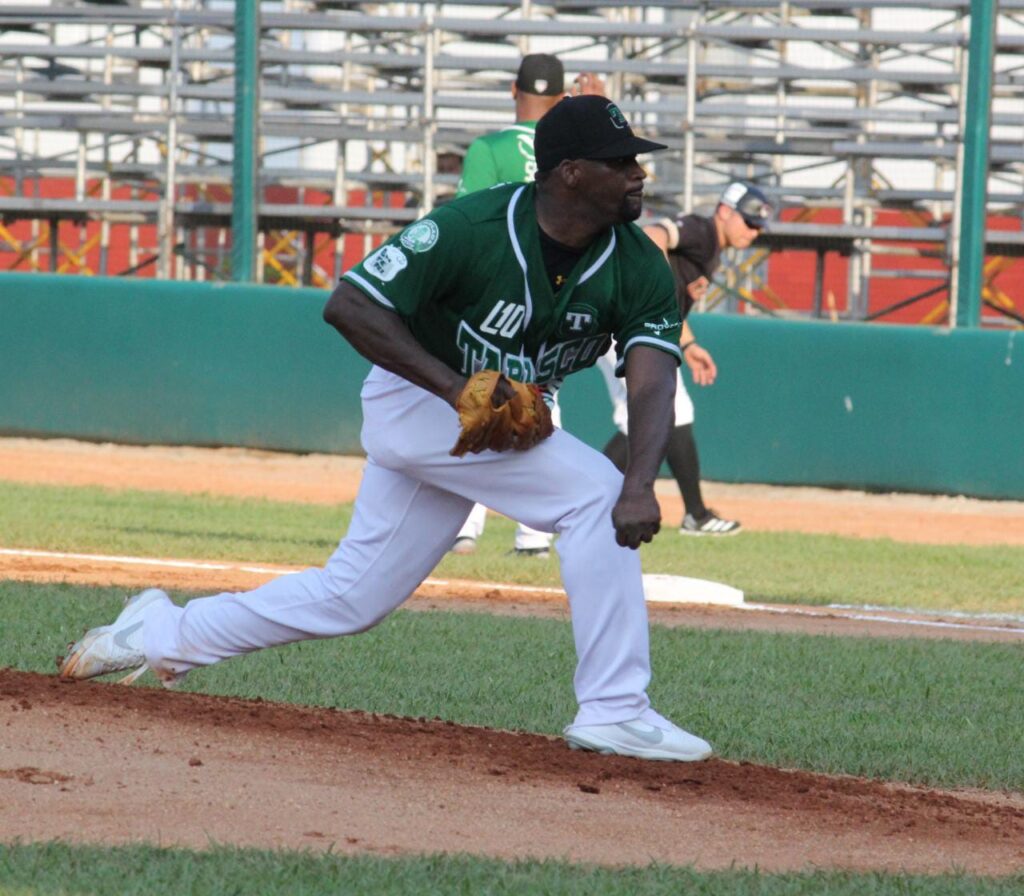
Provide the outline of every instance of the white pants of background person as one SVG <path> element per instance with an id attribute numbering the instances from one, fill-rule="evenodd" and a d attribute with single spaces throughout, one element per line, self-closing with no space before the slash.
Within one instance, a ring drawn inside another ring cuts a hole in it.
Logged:
<path id="1" fill-rule="evenodd" d="M 350 527 L 326 566 L 286 575 L 247 593 L 226 593 L 192 600 L 183 606 L 157 600 L 145 622 L 144 654 L 158 675 L 176 674 L 265 647 L 361 632 L 377 624 L 407 599 L 446 553 L 474 501 L 540 530 L 556 532 L 562 579 L 568 596 L 578 662 L 573 683 L 579 706 L 576 725 L 603 725 L 638 719 L 664 729 L 671 726 L 651 708 L 646 691 L 650 677 L 647 612 L 644 600 L 639 551 L 618 546 L 611 516 L 622 486 L 622 476 L 608 459 L 562 429 L 527 452 L 484 452 L 454 459 L 449 452 L 459 433 L 457 414 L 441 398 L 375 366 L 364 383 L 362 443 L 368 458 Z"/>
<path id="2" fill-rule="evenodd" d="M 529 551 L 544 550 L 550 548 L 553 538 L 553 533 L 534 529 L 520 522 L 515 530 L 514 549 L 518 551 Z M 456 537 L 456 541 L 463 538 L 467 538 L 477 541 L 485 529 L 487 509 L 484 504 L 476 503 Z M 561 411 L 556 392 L 551 410 L 552 421 L 556 427 L 561 427 Z"/>
<path id="3" fill-rule="evenodd" d="M 614 348 L 597 360 L 596 365 L 604 377 L 613 409 L 613 423 L 623 435 L 628 435 L 627 389 L 624 379 L 615 375 L 614 371 L 616 360 Z M 694 408 L 682 377 L 681 369 L 677 376 L 677 383 L 674 400 L 675 427 L 694 423 Z"/>

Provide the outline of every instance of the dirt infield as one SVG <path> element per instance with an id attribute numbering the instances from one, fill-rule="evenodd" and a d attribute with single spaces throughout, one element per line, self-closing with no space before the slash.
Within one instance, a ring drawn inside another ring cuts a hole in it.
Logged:
<path id="1" fill-rule="evenodd" d="M 94 485 L 191 493 L 208 493 L 288 501 L 330 504 L 354 500 L 364 463 L 358 458 L 318 455 L 297 456 L 239 449 L 160 448 L 101 445 L 63 440 L 0 439 L 0 479 L 45 484 Z M 877 494 L 847 491 L 708 483 L 704 486 L 705 500 L 724 515 L 741 520 L 746 528 L 757 531 L 797 531 L 859 537 L 886 537 L 906 542 L 1024 545 L 1024 502 L 992 502 L 959 497 Z M 662 479 L 658 487 L 666 525 L 680 522 L 683 507 L 674 484 Z"/>
<path id="2" fill-rule="evenodd" d="M 973 873 L 1004 874 L 1024 869 L 1024 795 L 936 791 L 717 760 L 691 765 L 652 763 L 570 752 L 559 739 L 446 724 L 109 685 L 62 683 L 53 677 L 0 669 L 0 840 L 52 838 L 116 844 L 138 840 L 203 847 L 210 842 L 392 854 L 414 851 L 456 851 L 503 857 L 554 857 L 611 864 L 690 863 L 706 869 L 756 865 L 766 870 L 817 868 L 937 872 L 957 867 Z M 352 459 L 320 457 L 291 458 L 254 452 L 116 448 L 57 441 L 0 440 L 0 479 L 266 496 L 282 500 L 336 502 L 352 498 L 362 464 Z M 905 535 L 926 542 L 1024 543 L 1024 507 L 1015 504 L 709 485 L 708 494 L 720 512 L 738 515 L 750 530 L 782 528 L 853 535 Z M 449 606 L 453 590 L 468 610 L 565 615 L 564 602 L 552 596 L 437 581 L 421 591 L 411 607 Z M 152 584 L 153 569 L 95 561 L 0 556 L 0 577 Z M 770 627 L 783 624 L 772 615 L 729 609 L 666 607 L 651 611 L 660 623 L 705 626 Z M 889 634 L 886 624 L 825 610 L 787 618 L 785 626 L 841 634 Z M 188 570 L 218 583 L 237 575 L 237 587 L 249 587 L 273 573 L 229 569 Z M 928 629 L 932 635 L 972 637 L 971 631 Z M 664 490 L 666 513 L 676 514 L 670 489 Z M 978 631 L 973 636 L 1001 638 L 1000 632 Z"/>

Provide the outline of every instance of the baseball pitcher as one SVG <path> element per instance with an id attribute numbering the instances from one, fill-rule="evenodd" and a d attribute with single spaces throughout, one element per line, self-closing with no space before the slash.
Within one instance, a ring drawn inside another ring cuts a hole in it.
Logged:
<path id="1" fill-rule="evenodd" d="M 641 214 L 645 174 L 635 155 L 665 148 L 635 135 L 618 107 L 602 96 L 566 97 L 538 122 L 535 145 L 538 172 L 534 184 L 508 184 L 455 200 L 406 228 L 346 273 L 324 308 L 324 319 L 375 365 L 362 386 L 366 469 L 349 530 L 324 567 L 284 576 L 246 593 L 223 593 L 177 605 L 155 588 L 134 597 L 112 625 L 96 627 L 71 648 L 60 669 L 65 678 L 88 678 L 114 671 L 150 669 L 169 684 L 196 668 L 266 647 L 307 639 L 358 634 L 379 622 L 408 598 L 444 555 L 475 501 L 539 529 L 556 532 L 563 582 L 569 597 L 577 660 L 573 682 L 579 710 L 564 732 L 569 747 L 653 759 L 692 761 L 710 756 L 710 745 L 664 718 L 650 704 L 648 630 L 638 547 L 656 534 L 661 522 L 653 485 L 670 431 L 681 325 L 672 274 L 656 246 L 633 223 Z M 568 376 L 593 364 L 611 343 L 628 384 L 630 458 L 624 475 L 604 456 L 550 423 L 542 397 Z"/>

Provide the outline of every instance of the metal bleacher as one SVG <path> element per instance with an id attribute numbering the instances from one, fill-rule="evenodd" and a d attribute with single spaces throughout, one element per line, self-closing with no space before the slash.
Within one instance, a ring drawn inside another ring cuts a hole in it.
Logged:
<path id="1" fill-rule="evenodd" d="M 596 70 L 636 127 L 668 144 L 671 151 L 653 161 L 648 204 L 652 214 L 706 208 L 734 176 L 754 180 L 788 212 L 763 239 L 764 249 L 731 260 L 715 300 L 726 308 L 749 302 L 766 251 L 790 248 L 818 253 L 837 252 L 849 259 L 844 317 L 869 320 L 871 283 L 886 277 L 942 285 L 952 262 L 950 219 L 959 198 L 969 0 L 865 0 L 778 0 L 762 3 L 547 0 L 364 3 L 341 0 L 286 0 L 260 3 L 259 207 L 260 280 L 328 284 L 340 273 L 346 246 L 369 247 L 373 240 L 412 219 L 453 189 L 458 175 L 450 166 L 475 136 L 510 119 L 508 86 L 523 51 L 556 52 L 571 73 Z M 0 245 L 24 268 L 206 279 L 225 277 L 229 260 L 234 102 L 234 3 L 223 0 L 40 2 L 0 6 Z M 996 31 L 987 210 L 1019 222 L 1024 216 L 1024 0 L 1000 0 Z M 1019 226 L 987 233 L 987 255 L 1006 260 L 1024 255 L 1024 234 Z M 1024 296 L 988 302 L 990 319 L 1013 324 L 1024 311 Z M 821 278 L 816 274 L 811 314 L 822 314 Z M 903 259 L 901 268 L 876 263 L 885 254 Z M 113 262 L 116 246 L 128 245 L 125 260 Z M 943 258 L 942 273 L 920 258 Z"/>

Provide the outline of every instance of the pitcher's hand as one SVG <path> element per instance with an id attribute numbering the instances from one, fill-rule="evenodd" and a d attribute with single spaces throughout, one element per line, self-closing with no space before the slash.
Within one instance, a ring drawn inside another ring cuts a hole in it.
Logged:
<path id="1" fill-rule="evenodd" d="M 660 509 L 652 489 L 646 489 L 633 492 L 622 491 L 612 511 L 612 519 L 616 532 L 616 540 L 619 545 L 635 549 L 642 543 L 649 543 L 660 528 Z"/>

